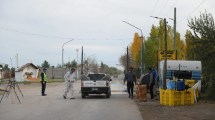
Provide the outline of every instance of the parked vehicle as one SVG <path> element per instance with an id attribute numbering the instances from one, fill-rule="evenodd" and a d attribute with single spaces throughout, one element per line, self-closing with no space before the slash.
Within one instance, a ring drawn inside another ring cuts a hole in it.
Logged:
<path id="1" fill-rule="evenodd" d="M 90 94 L 105 94 L 107 98 L 110 98 L 111 94 L 110 80 L 111 81 L 112 81 L 111 76 L 103 73 L 91 73 L 86 76 L 84 75 L 81 76 L 81 92 L 82 98 L 84 98 Z"/>

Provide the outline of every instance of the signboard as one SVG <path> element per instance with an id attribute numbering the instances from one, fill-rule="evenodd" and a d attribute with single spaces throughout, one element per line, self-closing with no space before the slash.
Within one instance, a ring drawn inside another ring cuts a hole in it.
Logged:
<path id="1" fill-rule="evenodd" d="M 177 51 L 175 50 L 167 50 L 167 60 L 176 60 L 177 56 Z M 159 50 L 158 53 L 158 61 L 164 60 L 165 58 L 165 54 L 164 50 Z"/>

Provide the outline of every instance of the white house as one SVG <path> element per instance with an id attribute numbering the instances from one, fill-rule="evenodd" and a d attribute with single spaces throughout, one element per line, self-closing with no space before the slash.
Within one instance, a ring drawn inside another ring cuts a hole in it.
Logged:
<path id="1" fill-rule="evenodd" d="M 32 63 L 28 63 L 26 64 L 21 67 L 16 71 L 15 72 L 15 79 L 18 81 L 24 81 L 28 79 L 26 78 L 37 78 L 39 73 L 39 68 Z"/>
<path id="2" fill-rule="evenodd" d="M 4 78 L 3 77 L 4 71 L 3 73 L 3 68 L 5 65 L 5 64 L 0 62 L 0 79 Z"/>
<path id="3" fill-rule="evenodd" d="M 3 65 L 4 64 L 0 63 L 0 79 L 4 78 L 2 76 L 4 75 L 2 73 Z"/>

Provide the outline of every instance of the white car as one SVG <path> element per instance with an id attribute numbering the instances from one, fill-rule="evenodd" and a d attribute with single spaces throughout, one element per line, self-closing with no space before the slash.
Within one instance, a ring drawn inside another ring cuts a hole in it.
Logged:
<path id="1" fill-rule="evenodd" d="M 106 97 L 109 98 L 110 98 L 111 94 L 110 81 L 112 81 L 111 78 L 111 76 L 103 73 L 91 73 L 86 76 L 84 75 L 81 76 L 81 90 L 82 98 L 84 98 L 90 94 L 106 94 Z"/>

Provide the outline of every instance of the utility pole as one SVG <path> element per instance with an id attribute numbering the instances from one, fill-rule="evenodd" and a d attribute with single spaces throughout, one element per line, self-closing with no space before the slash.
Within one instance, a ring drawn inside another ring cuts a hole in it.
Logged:
<path id="1" fill-rule="evenodd" d="M 15 57 L 16 57 L 16 58 L 17 70 L 19 68 L 18 65 L 18 52 Z"/>
<path id="2" fill-rule="evenodd" d="M 176 49 L 176 8 L 174 8 L 174 47 L 173 47 L 175 51 Z"/>
<path id="3" fill-rule="evenodd" d="M 166 83 L 166 77 L 167 63 L 167 30 L 166 25 L 167 21 L 166 23 L 166 18 L 163 18 L 151 16 L 150 17 L 162 20 L 164 21 L 164 59 L 163 74 L 163 85 L 162 86 L 164 90 L 167 88 Z"/>
<path id="4" fill-rule="evenodd" d="M 165 33 L 164 37 L 165 47 L 164 45 L 165 50 L 164 51 L 165 55 L 164 53 L 165 56 L 164 59 L 165 57 L 164 62 L 163 77 L 163 88 L 165 91 L 167 87 L 166 84 L 166 77 L 167 63 L 167 35 L 166 22 L 166 18 L 164 18 L 164 28 L 165 30 L 164 35 Z"/>
<path id="5" fill-rule="evenodd" d="M 128 73 L 129 65 L 129 60 L 128 49 L 128 45 L 127 48 L 127 71 Z"/>
<path id="6" fill-rule="evenodd" d="M 11 64 L 11 69 L 13 67 L 12 64 L 12 58 L 10 58 Z"/>
<path id="7" fill-rule="evenodd" d="M 76 79 L 78 79 L 78 74 L 79 76 L 78 71 L 78 53 L 79 49 L 76 49 L 77 55 L 77 66 L 76 70 L 77 74 Z"/>
<path id="8" fill-rule="evenodd" d="M 81 60 L 81 76 L 83 73 L 83 45 L 82 47 Z"/>

